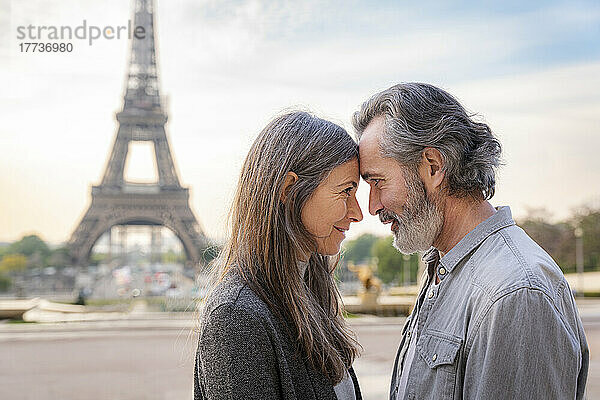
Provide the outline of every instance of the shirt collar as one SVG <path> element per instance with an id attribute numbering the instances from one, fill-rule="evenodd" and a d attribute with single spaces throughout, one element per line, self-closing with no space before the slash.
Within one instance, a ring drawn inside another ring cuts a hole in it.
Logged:
<path id="1" fill-rule="evenodd" d="M 423 255 L 424 262 L 428 265 L 434 265 L 439 259 L 439 264 L 445 268 L 448 273 L 452 271 L 457 264 L 464 259 L 465 256 L 471 252 L 483 242 L 488 237 L 499 230 L 515 224 L 509 206 L 497 207 L 497 212 L 478 225 L 463 238 L 447 253 L 440 259 L 439 251 L 432 247 Z M 444 274 L 439 278 L 442 279 L 448 274 Z"/>
<path id="2" fill-rule="evenodd" d="M 428 276 L 431 277 L 433 273 L 434 268 L 437 266 L 438 262 L 440 259 L 440 254 L 438 250 L 434 247 L 432 247 L 424 253 L 422 257 L 422 259 L 424 262 L 427 268 Z"/>

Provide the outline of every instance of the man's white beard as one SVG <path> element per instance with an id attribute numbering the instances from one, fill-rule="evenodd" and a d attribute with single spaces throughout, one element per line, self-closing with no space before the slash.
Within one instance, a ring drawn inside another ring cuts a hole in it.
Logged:
<path id="1" fill-rule="evenodd" d="M 440 233 L 444 221 L 443 210 L 441 210 L 438 204 L 427 196 L 424 185 L 419 176 L 414 172 L 405 170 L 406 185 L 408 191 L 407 200 L 400 215 L 384 210 L 380 215 L 380 220 L 393 219 L 397 222 L 398 227 L 394 234 L 394 240 L 393 245 L 401 252 L 405 254 L 411 254 L 420 251 L 426 251 L 432 246 L 435 240 Z"/>

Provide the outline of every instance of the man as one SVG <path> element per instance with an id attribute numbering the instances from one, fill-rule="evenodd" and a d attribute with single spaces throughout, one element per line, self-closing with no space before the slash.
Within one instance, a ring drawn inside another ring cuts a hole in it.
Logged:
<path id="1" fill-rule="evenodd" d="M 390 399 L 583 399 L 589 361 L 589 353 L 583 329 L 571 291 L 561 271 L 549 255 L 514 224 L 509 207 L 494 208 L 488 201 L 495 191 L 495 170 L 499 163 L 501 146 L 486 124 L 475 121 L 451 95 L 429 84 L 408 83 L 394 86 L 372 97 L 354 114 L 353 123 L 359 137 L 361 175 L 370 186 L 369 211 L 385 224 L 391 224 L 395 248 L 406 254 L 426 250 L 427 276 L 413 312 L 405 324 L 392 378 Z"/>

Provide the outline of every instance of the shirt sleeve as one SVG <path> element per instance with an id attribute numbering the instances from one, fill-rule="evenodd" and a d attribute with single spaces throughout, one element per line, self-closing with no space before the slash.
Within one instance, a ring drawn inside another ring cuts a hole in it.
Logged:
<path id="1" fill-rule="evenodd" d="M 242 399 L 277 399 L 281 398 L 275 353 L 267 331 L 258 317 L 254 315 L 249 311 L 226 303 L 213 310 L 204 322 L 200 336 L 197 357 L 197 367 L 198 371 L 195 375 L 196 381 L 203 380 L 196 385 L 196 390 L 202 393 L 197 398 L 209 400 Z"/>
<path id="2" fill-rule="evenodd" d="M 467 359 L 464 374 L 463 398 L 472 399 L 505 399 L 509 398 L 554 399 L 576 399 L 577 381 L 582 364 L 581 348 L 578 337 L 570 326 L 565 323 L 560 313 L 546 294 L 538 290 L 525 288 L 514 291 L 497 300 L 483 317 L 470 346 L 467 341 Z"/>

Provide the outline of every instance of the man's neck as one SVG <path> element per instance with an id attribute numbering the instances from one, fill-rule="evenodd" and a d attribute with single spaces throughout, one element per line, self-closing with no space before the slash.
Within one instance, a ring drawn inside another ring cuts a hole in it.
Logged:
<path id="1" fill-rule="evenodd" d="M 460 199 L 449 197 L 446 200 L 444 215 L 444 223 L 440 234 L 432 245 L 439 250 L 442 256 L 452 249 L 455 245 L 478 225 L 494 214 L 496 211 L 492 205 L 487 201 L 476 201 L 466 198 Z"/>

